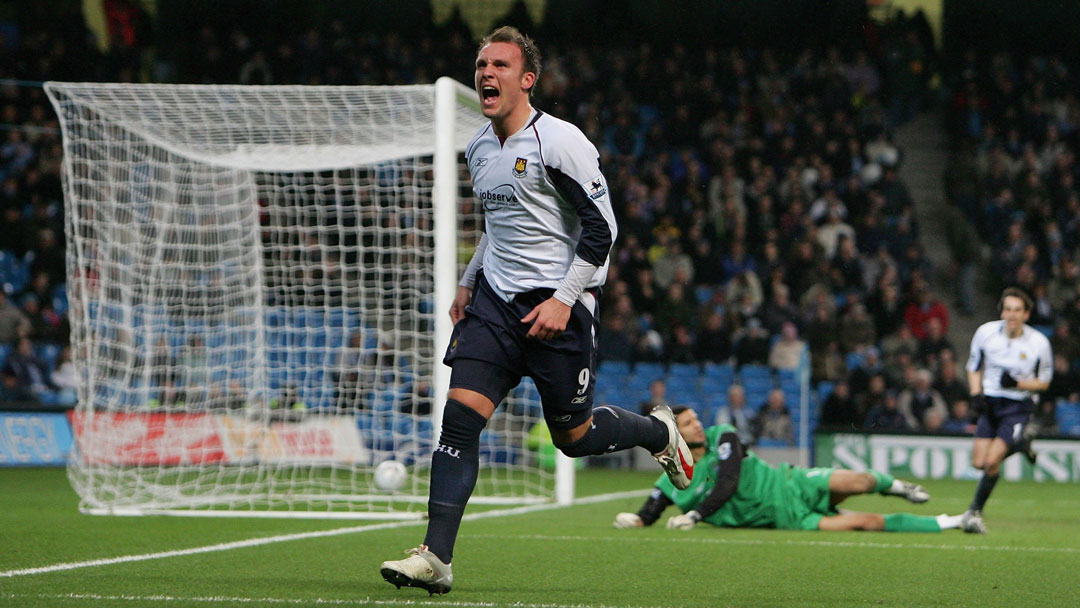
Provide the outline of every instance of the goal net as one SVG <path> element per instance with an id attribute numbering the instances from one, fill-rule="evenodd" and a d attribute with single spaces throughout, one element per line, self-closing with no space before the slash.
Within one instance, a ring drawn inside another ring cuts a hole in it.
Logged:
<path id="1" fill-rule="evenodd" d="M 473 200 L 461 151 L 484 121 L 471 90 L 446 78 L 433 85 L 382 87 L 228 86 L 47 83 L 45 88 L 60 117 L 63 131 L 68 282 L 73 352 L 81 377 L 78 404 L 71 415 L 76 441 L 67 469 L 84 511 L 98 513 L 353 517 L 419 517 L 426 509 L 428 469 L 450 374 L 440 361 L 451 330 L 448 311 L 460 271 L 480 236 L 481 209 Z M 481 475 L 473 501 L 501 503 L 553 501 L 557 482 L 544 445 L 538 395 L 527 380 L 500 407 L 482 436 Z M 410 471 L 400 488 L 375 486 L 374 466 L 392 458 Z M 559 499 L 568 500 L 565 478 Z"/>

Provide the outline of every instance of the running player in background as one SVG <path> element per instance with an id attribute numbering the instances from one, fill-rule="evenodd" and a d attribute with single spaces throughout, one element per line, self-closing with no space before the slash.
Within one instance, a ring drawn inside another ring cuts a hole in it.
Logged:
<path id="1" fill-rule="evenodd" d="M 1033 305 L 1031 298 L 1019 288 L 1006 288 L 999 301 L 1000 319 L 983 324 L 976 331 L 972 339 L 967 369 L 972 407 L 979 415 L 975 432 L 972 459 L 973 466 L 983 471 L 972 502 L 964 517 L 964 530 L 976 533 L 986 533 L 986 527 L 982 517 L 982 510 L 998 480 L 1001 462 L 1011 454 L 1021 452 L 1033 465 L 1037 458 L 1031 447 L 1032 435 L 1028 426 L 1031 414 L 1035 411 L 1039 392 L 1048 389 L 1053 373 L 1053 359 L 1049 340 L 1041 333 L 1026 324 Z"/>
<path id="2" fill-rule="evenodd" d="M 902 497 L 913 503 L 924 503 L 931 497 L 922 487 L 875 471 L 860 473 L 843 469 L 798 467 L 783 463 L 776 468 L 760 459 L 740 442 L 735 427 L 721 424 L 704 430 L 694 410 L 676 407 L 679 430 L 694 453 L 696 474 L 689 489 L 676 489 L 665 477 L 658 480 L 650 496 L 637 513 L 619 513 L 614 520 L 615 528 L 629 528 L 652 525 L 668 506 L 675 505 L 683 512 L 668 519 L 667 528 L 690 530 L 700 521 L 723 527 L 759 527 L 804 530 L 933 532 L 960 527 L 961 515 L 933 517 L 899 513 L 885 515 L 837 510 L 837 505 L 850 496 L 874 492 L 884 495 Z"/>
<path id="3" fill-rule="evenodd" d="M 655 455 L 675 487 L 687 487 L 693 475 L 693 459 L 667 406 L 659 406 L 646 416 L 612 406 L 592 408 L 598 316 L 596 291 L 604 282 L 617 229 L 597 150 L 577 127 L 531 107 L 530 97 L 540 73 L 540 55 L 533 41 L 512 27 L 501 27 L 482 40 L 475 62 L 475 84 L 483 114 L 491 120 L 469 143 L 465 153 L 475 193 L 485 210 L 485 232 L 465 273 L 450 311 L 455 327 L 443 362 L 453 367 L 440 436 L 432 457 L 426 538 L 406 559 L 383 562 L 381 575 L 395 586 L 416 586 L 441 595 L 452 589 L 451 557 L 460 522 L 478 476 L 479 436 L 498 404 L 524 375 L 534 379 L 554 444 L 570 457 L 602 454 L 642 446 Z"/>

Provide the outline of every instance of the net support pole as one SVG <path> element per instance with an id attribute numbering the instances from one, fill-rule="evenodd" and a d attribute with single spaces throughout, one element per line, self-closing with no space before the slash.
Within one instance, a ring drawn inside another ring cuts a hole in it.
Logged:
<path id="1" fill-rule="evenodd" d="M 556 479 L 555 496 L 557 504 L 567 505 L 573 502 L 575 494 L 575 461 L 561 452 L 560 450 L 556 450 Z"/>
<path id="2" fill-rule="evenodd" d="M 458 280 L 457 273 L 457 154 L 454 144 L 455 122 L 456 117 L 455 102 L 457 84 L 452 78 L 442 77 L 435 82 L 435 140 L 433 194 L 434 240 L 434 290 L 433 389 L 433 406 L 432 419 L 435 438 L 440 431 L 450 379 L 450 369 L 441 363 L 441 350 L 448 345 L 453 327 L 448 313 L 456 294 Z"/>

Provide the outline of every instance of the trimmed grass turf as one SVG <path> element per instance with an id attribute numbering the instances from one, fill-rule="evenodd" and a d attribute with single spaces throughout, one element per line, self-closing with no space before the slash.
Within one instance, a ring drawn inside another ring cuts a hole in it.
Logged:
<path id="1" fill-rule="evenodd" d="M 660 528 L 619 531 L 609 525 L 616 511 L 636 511 L 640 497 L 463 523 L 454 563 L 456 588 L 449 596 L 431 598 L 418 589 L 395 589 L 380 579 L 377 565 L 422 540 L 422 525 L 193 555 L 0 578 L 0 606 L 251 606 L 255 605 L 432 606 L 640 607 L 881 605 L 890 606 L 1073 606 L 1080 567 L 1080 512 L 1075 485 L 1001 482 L 987 508 L 988 535 L 788 532 L 772 530 L 722 530 L 703 525 L 688 533 Z M 70 562 L 188 548 L 259 537 L 370 525 L 362 521 L 96 517 L 78 514 L 76 498 L 60 469 L 0 469 L 0 572 Z M 927 505 L 911 505 L 899 499 L 867 496 L 846 501 L 846 508 L 885 512 L 958 513 L 967 506 L 975 482 L 939 481 L 925 484 L 934 497 Z M 580 474 L 579 495 L 648 488 L 656 475 L 588 469 Z"/>

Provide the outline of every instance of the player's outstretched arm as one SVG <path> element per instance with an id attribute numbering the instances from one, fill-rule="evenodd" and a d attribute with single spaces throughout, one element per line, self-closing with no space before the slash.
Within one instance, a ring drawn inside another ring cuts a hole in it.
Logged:
<path id="1" fill-rule="evenodd" d="M 618 513 L 613 523 L 614 528 L 625 529 L 649 526 L 659 519 L 665 509 L 674 503 L 658 488 L 654 488 L 649 497 L 636 514 L 625 512 Z"/>

